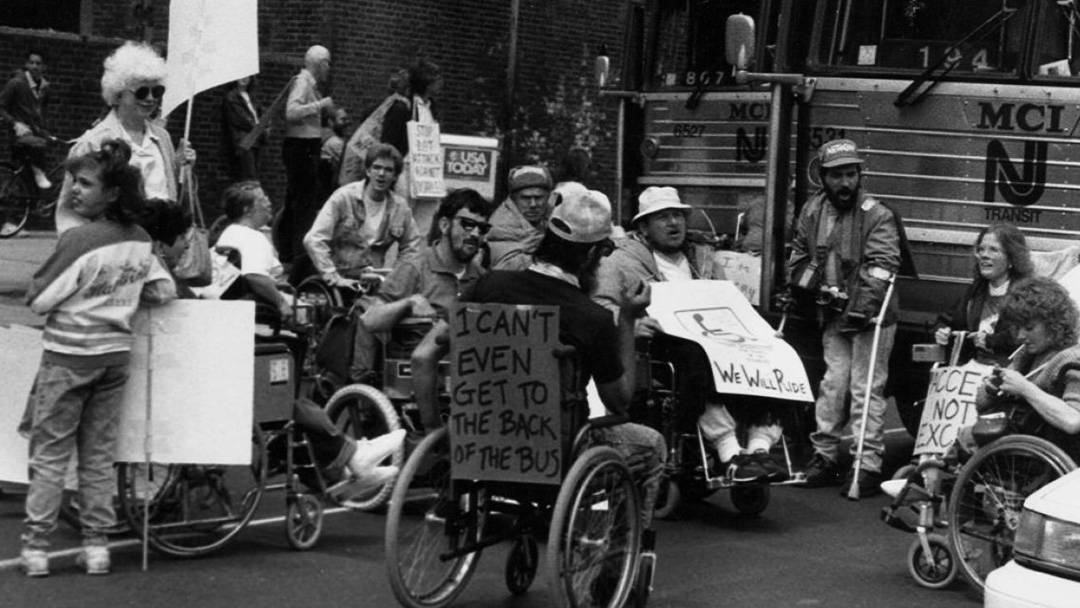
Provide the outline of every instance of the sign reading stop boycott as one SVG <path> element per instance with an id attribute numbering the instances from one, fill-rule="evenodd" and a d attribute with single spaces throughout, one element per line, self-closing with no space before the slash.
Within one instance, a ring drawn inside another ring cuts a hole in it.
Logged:
<path id="1" fill-rule="evenodd" d="M 979 387 L 992 370 L 992 366 L 971 361 L 962 366 L 945 366 L 934 369 L 931 374 L 931 380 L 914 448 L 914 454 L 939 454 L 945 452 L 954 441 L 960 428 L 974 424 L 978 416 L 975 405 L 975 398 Z"/>
<path id="2" fill-rule="evenodd" d="M 560 392 L 558 365 L 554 353 L 558 345 L 559 307 L 461 303 L 454 306 L 451 312 L 451 408 L 448 422 L 451 450 L 452 478 L 459 479 L 524 482 L 558 485 L 561 477 Z"/>

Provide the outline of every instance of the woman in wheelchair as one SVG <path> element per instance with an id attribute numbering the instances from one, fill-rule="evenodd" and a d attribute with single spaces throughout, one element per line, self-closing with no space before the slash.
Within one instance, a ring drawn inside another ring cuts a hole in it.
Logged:
<path id="1" fill-rule="evenodd" d="M 271 305 L 284 319 L 292 315 L 291 296 L 281 292 L 277 286 L 283 279 L 283 267 L 269 238 L 260 230 L 268 225 L 273 215 L 271 202 L 257 181 L 244 181 L 229 186 L 223 195 L 223 208 L 230 223 L 222 232 L 215 244 L 216 249 L 227 256 L 234 251 L 238 255 L 242 282 L 238 281 L 221 296 L 225 300 L 243 296 L 236 291 L 246 287 L 254 300 Z"/>
<path id="2" fill-rule="evenodd" d="M 958 443 L 967 450 L 986 443 L 1002 432 L 1017 432 L 1039 436 L 1058 446 L 1075 459 L 1080 455 L 1080 352 L 1077 324 L 1080 318 L 1076 305 L 1064 288 L 1054 280 L 1040 277 L 1027 279 L 1015 286 L 1005 299 L 1000 319 L 1012 326 L 1020 347 L 1007 368 L 996 368 L 980 389 L 976 403 L 981 415 L 979 423 L 960 432 Z M 1007 424 L 988 424 L 984 419 L 988 413 L 1001 413 L 1000 419 Z"/>

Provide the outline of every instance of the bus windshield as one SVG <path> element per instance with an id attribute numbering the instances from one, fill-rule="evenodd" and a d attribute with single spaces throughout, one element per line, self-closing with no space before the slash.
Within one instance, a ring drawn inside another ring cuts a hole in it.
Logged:
<path id="1" fill-rule="evenodd" d="M 1032 0 L 826 0 L 819 5 L 816 52 L 817 65 L 921 71 L 945 64 L 953 74 L 973 73 L 1008 74 L 1017 72 L 1022 59 L 1024 33 Z"/>
<path id="2" fill-rule="evenodd" d="M 649 90 L 687 90 L 702 86 L 713 88 L 735 84 L 732 66 L 725 61 L 725 44 L 724 33 L 728 16 L 742 13 L 755 19 L 758 25 L 760 41 L 763 28 L 766 35 L 775 36 L 760 25 L 770 22 L 763 18 L 772 3 L 759 0 L 674 0 L 655 3 L 656 8 L 651 20 L 656 41 L 647 82 Z M 767 71 L 772 69 L 771 49 L 759 42 L 757 54 L 760 59 L 753 70 Z"/>

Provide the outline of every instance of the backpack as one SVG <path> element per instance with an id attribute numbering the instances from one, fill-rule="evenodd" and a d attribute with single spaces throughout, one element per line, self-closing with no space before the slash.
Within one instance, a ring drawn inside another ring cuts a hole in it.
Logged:
<path id="1" fill-rule="evenodd" d="M 386 113 L 393 104 L 399 100 L 408 103 L 408 99 L 397 93 L 390 95 L 376 108 L 372 111 L 357 129 L 346 144 L 338 177 L 338 184 L 342 185 L 363 179 L 365 174 L 364 168 L 367 151 L 376 144 L 381 142 L 383 126 Z"/>

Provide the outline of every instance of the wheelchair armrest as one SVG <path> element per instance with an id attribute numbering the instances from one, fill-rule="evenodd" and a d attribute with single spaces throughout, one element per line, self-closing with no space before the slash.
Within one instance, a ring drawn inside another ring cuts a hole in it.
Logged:
<path id="1" fill-rule="evenodd" d="M 572 346 L 560 345 L 553 348 L 553 354 L 556 359 L 563 360 L 573 358 L 576 354 L 576 348 Z"/>

